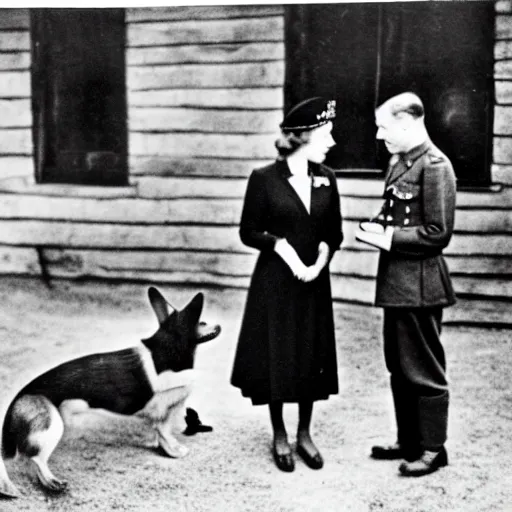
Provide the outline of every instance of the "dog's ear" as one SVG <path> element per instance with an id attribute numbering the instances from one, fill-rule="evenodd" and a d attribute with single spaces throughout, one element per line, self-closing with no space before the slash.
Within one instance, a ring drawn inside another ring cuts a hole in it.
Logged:
<path id="1" fill-rule="evenodd" d="M 195 296 L 184 309 L 179 312 L 180 321 L 185 325 L 191 326 L 195 326 L 199 323 L 199 319 L 201 315 L 204 303 L 204 297 L 203 293 L 199 292 Z"/>
<path id="2" fill-rule="evenodd" d="M 174 310 L 170 310 L 167 302 L 161 293 L 154 287 L 150 287 L 148 290 L 148 295 L 150 303 L 155 313 L 159 323 L 162 324 L 169 316 Z"/>

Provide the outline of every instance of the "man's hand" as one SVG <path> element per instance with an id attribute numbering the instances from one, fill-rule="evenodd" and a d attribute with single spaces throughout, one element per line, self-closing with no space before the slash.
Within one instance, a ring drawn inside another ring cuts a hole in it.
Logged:
<path id="1" fill-rule="evenodd" d="M 379 223 L 370 221 L 360 222 L 359 226 L 362 231 L 374 233 L 379 234 L 384 234 L 385 229 L 383 225 Z"/>
<path id="2" fill-rule="evenodd" d="M 368 222 L 366 223 L 361 223 L 360 228 L 355 235 L 356 240 L 357 240 L 386 251 L 390 251 L 393 237 L 394 227 L 388 226 L 385 228 L 381 225 L 377 223 Z"/>

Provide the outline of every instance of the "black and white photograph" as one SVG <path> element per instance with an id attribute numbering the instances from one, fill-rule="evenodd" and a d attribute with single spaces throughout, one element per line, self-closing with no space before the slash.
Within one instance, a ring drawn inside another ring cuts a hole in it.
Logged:
<path id="1" fill-rule="evenodd" d="M 228 1 L 5 3 L 0 11 L 0 512 L 512 512 L 512 49 L 512 0 L 439 0 L 304 2 Z"/>

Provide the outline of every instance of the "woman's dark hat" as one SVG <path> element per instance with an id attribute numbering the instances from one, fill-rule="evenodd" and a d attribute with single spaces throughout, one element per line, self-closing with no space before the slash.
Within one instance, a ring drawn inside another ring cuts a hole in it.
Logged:
<path id="1" fill-rule="evenodd" d="M 283 122 L 280 125 L 281 130 L 284 131 L 310 130 L 322 126 L 336 117 L 336 100 L 326 100 L 320 97 L 315 97 L 303 101 L 292 108 L 284 118 Z"/>

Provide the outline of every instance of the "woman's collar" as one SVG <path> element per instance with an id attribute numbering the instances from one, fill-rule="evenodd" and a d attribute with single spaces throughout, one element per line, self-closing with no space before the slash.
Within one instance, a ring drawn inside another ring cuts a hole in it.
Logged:
<path id="1" fill-rule="evenodd" d="M 294 175 L 291 171 L 289 167 L 286 159 L 278 159 L 276 162 L 278 168 L 284 178 L 288 178 Z M 315 163 L 308 161 L 308 175 L 319 176 L 325 176 L 326 174 L 322 169 L 322 164 Z"/>

